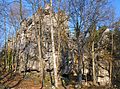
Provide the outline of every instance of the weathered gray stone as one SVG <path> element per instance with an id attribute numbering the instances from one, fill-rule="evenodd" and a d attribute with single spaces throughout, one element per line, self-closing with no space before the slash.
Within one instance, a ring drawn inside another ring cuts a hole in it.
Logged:
<path id="1" fill-rule="evenodd" d="M 57 27 L 57 21 L 56 21 L 58 17 L 58 13 L 54 13 L 50 10 L 50 6 L 48 5 L 46 5 L 45 9 L 40 8 L 33 16 L 23 20 L 20 25 L 21 25 L 19 30 L 17 31 L 16 42 L 16 48 L 18 56 L 16 62 L 19 59 L 20 71 L 26 71 L 26 69 L 29 69 L 40 70 L 40 60 L 43 60 L 45 66 L 45 70 L 48 69 L 53 69 L 52 51 L 51 38 L 51 28 L 50 30 L 51 22 L 51 18 L 52 20 L 54 29 L 54 35 L 58 35 L 57 34 L 58 29 L 56 29 Z M 41 30 L 42 50 L 42 58 L 44 59 L 38 59 L 38 34 L 39 30 Z M 67 21 L 62 21 L 65 23 L 63 23 L 65 27 L 64 27 L 67 31 L 68 29 L 68 23 L 67 19 L 65 20 Z M 66 19 L 63 19 L 68 17 L 66 16 L 64 12 L 62 16 L 61 15 L 61 20 L 64 20 Z M 12 42 L 10 40 L 9 45 L 13 46 L 12 45 Z M 51 12 L 53 15 L 52 19 L 51 17 L 50 14 Z M 41 20 L 41 24 L 40 25 L 39 20 Z M 56 55 L 56 60 L 57 58 L 57 53 Z M 57 43 L 54 44 L 57 46 Z M 57 40 L 56 38 L 55 40 Z"/>

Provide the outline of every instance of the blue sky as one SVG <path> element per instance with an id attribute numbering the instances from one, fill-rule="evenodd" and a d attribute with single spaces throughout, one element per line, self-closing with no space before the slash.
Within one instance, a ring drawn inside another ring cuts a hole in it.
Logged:
<path id="1" fill-rule="evenodd" d="M 114 5 L 116 17 L 119 17 L 120 15 L 120 0 L 111 0 L 112 2 L 113 7 Z"/>
<path id="2" fill-rule="evenodd" d="M 120 0 L 107 0 L 110 1 L 112 5 L 115 9 L 115 13 L 116 17 L 120 17 Z M 12 0 L 7 0 L 10 1 L 14 1 Z M 23 0 L 23 1 L 24 1 L 25 0 Z"/>

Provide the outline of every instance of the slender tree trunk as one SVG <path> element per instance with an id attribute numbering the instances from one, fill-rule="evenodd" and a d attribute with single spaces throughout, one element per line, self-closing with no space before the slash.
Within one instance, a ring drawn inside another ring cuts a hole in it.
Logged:
<path id="1" fill-rule="evenodd" d="M 12 54 L 12 70 L 16 71 L 15 70 L 15 66 L 16 68 L 15 61 L 15 43 L 14 38 L 12 33 L 12 47 L 13 45 Z"/>
<path id="2" fill-rule="evenodd" d="M 5 53 L 4 64 L 4 68 L 6 71 L 7 61 L 7 48 L 6 39 L 7 41 L 6 36 L 6 17 L 4 15 L 4 30 L 5 42 Z"/>
<path id="3" fill-rule="evenodd" d="M 60 37 L 60 29 L 58 27 L 58 48 L 57 61 L 57 70 L 60 65 L 60 55 L 61 57 L 60 48 L 61 47 L 60 40 L 61 40 Z M 58 74 L 58 79 L 60 77 Z"/>
<path id="4" fill-rule="evenodd" d="M 16 51 L 14 55 L 15 55 L 16 68 L 16 71 L 19 72 L 20 72 L 20 67 L 19 69 L 20 65 L 20 60 L 19 51 L 19 47 L 16 45 L 21 45 L 19 44 L 21 43 L 18 44 L 18 40 L 17 37 L 18 39 L 17 32 L 17 27 L 16 29 L 15 27 L 16 31 L 15 34 L 16 32 L 15 43 L 16 48 L 17 46 Z"/>
<path id="5" fill-rule="evenodd" d="M 95 69 L 95 58 L 94 45 L 94 40 L 92 43 L 92 64 L 93 76 L 93 84 L 96 85 L 96 75 L 95 72 L 96 74 Z"/>
<path id="6" fill-rule="evenodd" d="M 110 66 L 109 71 L 109 79 L 110 77 L 109 83 L 109 87 L 111 87 L 112 81 L 112 57 L 111 60 L 109 63 L 109 68 Z M 112 45 L 111 56 L 113 55 L 114 51 L 114 33 L 112 31 Z"/>
<path id="7" fill-rule="evenodd" d="M 114 44 L 113 35 L 113 31 L 112 33 L 112 46 L 111 55 L 113 55 L 114 49 Z"/>
<path id="8" fill-rule="evenodd" d="M 52 48 L 52 53 L 54 66 L 54 73 L 55 85 L 56 89 L 58 86 L 58 82 L 57 71 L 56 58 L 55 53 L 55 49 L 54 36 L 53 24 L 52 17 L 52 0 L 50 0 L 51 8 L 50 16 L 51 24 L 51 34 Z"/>
<path id="9" fill-rule="evenodd" d="M 20 5 L 20 20 L 24 19 L 23 18 L 22 13 L 22 0 L 19 1 Z"/>
<path id="10" fill-rule="evenodd" d="M 78 49 L 78 82 L 80 86 L 82 82 L 82 74 L 81 70 L 82 66 L 82 62 L 80 56 L 80 48 L 79 39 L 77 40 L 78 42 L 77 41 Z"/>
<path id="11" fill-rule="evenodd" d="M 38 37 L 37 35 L 38 43 L 38 50 L 39 56 L 40 68 L 41 69 L 42 69 L 41 60 L 42 57 L 41 52 L 41 42 L 40 35 L 40 31 L 38 31 Z M 39 30 L 41 30 L 40 28 Z M 41 71 L 43 70 L 39 70 Z"/>
<path id="12" fill-rule="evenodd" d="M 45 69 L 43 69 L 44 67 L 43 67 L 43 59 L 42 59 L 42 44 L 41 43 L 42 42 L 41 36 L 42 35 L 41 32 L 42 32 L 42 24 L 41 24 L 41 19 L 43 19 L 39 16 L 39 31 L 38 31 L 38 49 L 39 49 L 39 61 L 40 61 L 40 70 L 41 72 L 40 72 L 41 74 L 40 74 L 41 75 L 42 86 L 43 86 L 44 79 L 43 79 L 43 72 L 44 72 L 43 70 Z M 40 14 L 39 14 L 40 15 Z"/>
<path id="13" fill-rule="evenodd" d="M 53 33 L 54 35 L 52 23 L 51 25 L 51 34 L 52 46 L 52 53 L 53 57 L 54 69 L 54 74 L 55 82 L 55 86 L 58 87 L 57 72 L 57 67 L 56 62 L 55 49 L 54 41 L 54 37 Z"/>
<path id="14" fill-rule="evenodd" d="M 111 87 L 112 81 L 112 61 L 110 61 L 109 66 L 110 67 L 109 70 L 110 70 L 109 73 L 109 79 L 110 77 L 109 83 L 109 87 Z"/>

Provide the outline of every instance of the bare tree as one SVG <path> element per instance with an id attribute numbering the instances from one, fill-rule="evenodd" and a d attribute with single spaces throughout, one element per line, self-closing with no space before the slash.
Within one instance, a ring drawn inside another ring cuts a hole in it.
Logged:
<path id="1" fill-rule="evenodd" d="M 86 43 L 86 39 L 88 38 L 87 36 L 89 35 L 89 38 L 94 31 L 93 27 L 94 25 L 98 26 L 96 25 L 101 22 L 106 20 L 107 22 L 107 18 L 111 17 L 109 15 L 110 12 L 108 12 L 109 4 L 108 6 L 108 1 L 106 0 L 99 1 L 97 0 L 76 0 L 72 1 L 74 0 L 69 0 L 69 5 L 68 9 L 70 17 L 70 22 L 74 23 L 70 26 L 73 26 L 75 29 L 77 26 L 77 32 L 78 38 L 77 36 L 78 48 L 78 56 L 79 54 L 78 61 L 79 61 L 78 64 L 78 73 L 79 83 L 81 82 L 82 78 L 82 73 L 80 71 L 82 68 L 82 59 L 83 61 L 82 57 L 79 56 L 82 55 L 84 51 L 82 50 L 84 50 L 84 46 Z M 94 62 L 93 64 L 93 72 L 94 70 Z M 93 79 L 95 77 L 94 73 L 93 75 Z M 94 50 L 94 46 L 91 48 L 93 48 L 92 51 Z M 93 58 L 93 63 L 94 61 L 94 56 Z M 93 52 L 92 52 L 93 54 L 95 53 Z M 94 45 L 94 42 L 93 43 Z"/>
<path id="2" fill-rule="evenodd" d="M 58 82 L 57 71 L 56 58 L 55 53 L 55 49 L 54 36 L 53 24 L 52 17 L 52 13 L 50 11 L 51 23 L 50 21 L 51 25 L 51 34 L 52 48 L 52 54 L 54 66 L 54 73 L 55 85 L 56 89 L 58 86 Z M 52 0 L 50 0 L 51 10 L 52 12 Z"/>

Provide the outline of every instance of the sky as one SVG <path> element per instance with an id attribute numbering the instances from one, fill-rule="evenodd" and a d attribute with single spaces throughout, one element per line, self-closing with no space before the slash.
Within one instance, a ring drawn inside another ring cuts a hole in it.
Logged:
<path id="1" fill-rule="evenodd" d="M 116 17 L 120 17 L 120 0 L 107 0 L 110 1 L 112 5 L 115 9 L 115 11 Z M 12 0 L 7 0 L 10 1 L 14 1 Z"/>
<path id="2" fill-rule="evenodd" d="M 111 0 L 111 2 L 113 6 L 115 8 L 115 12 L 117 18 L 118 17 L 120 16 L 120 0 Z"/>

